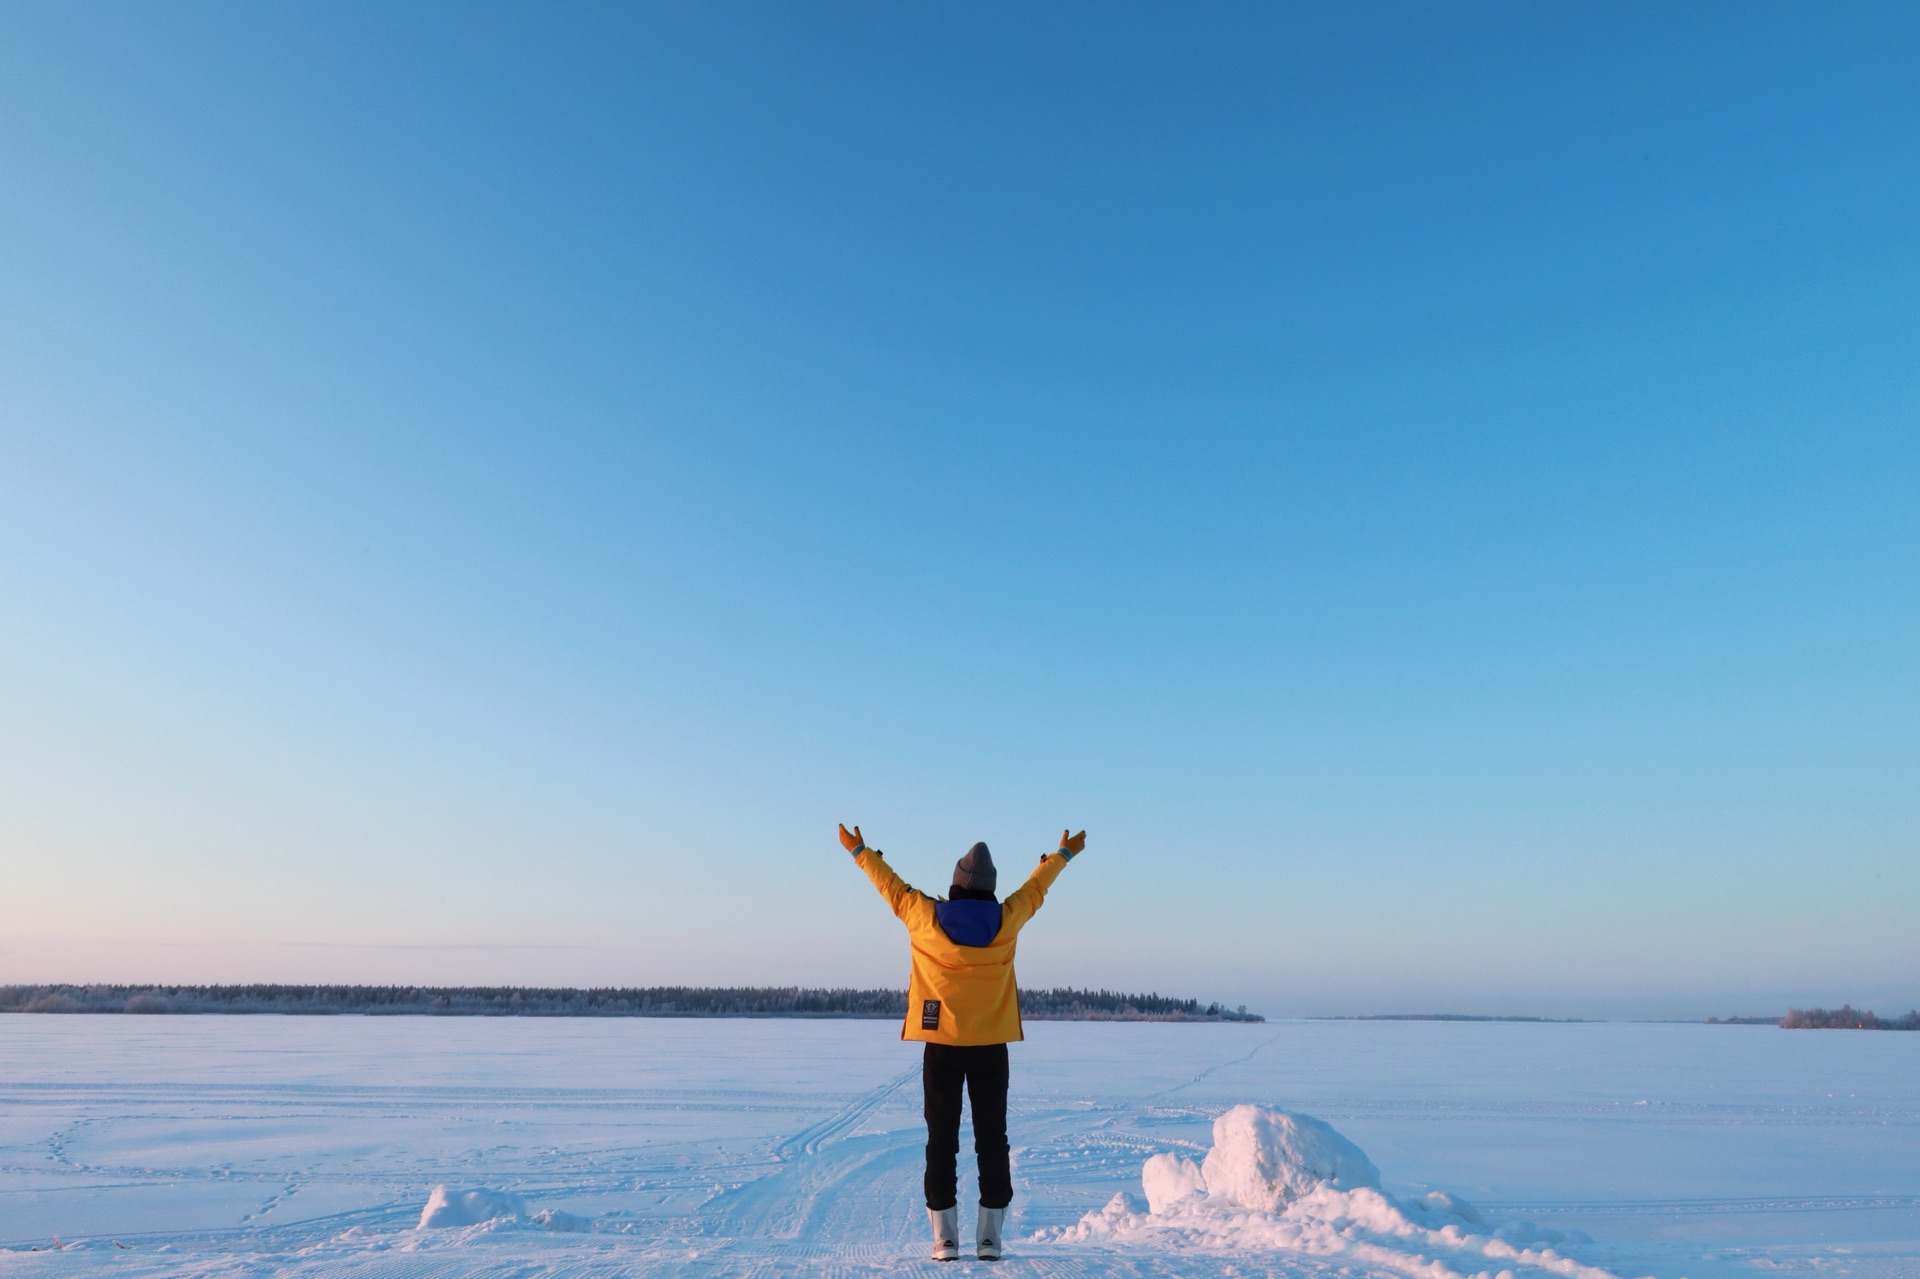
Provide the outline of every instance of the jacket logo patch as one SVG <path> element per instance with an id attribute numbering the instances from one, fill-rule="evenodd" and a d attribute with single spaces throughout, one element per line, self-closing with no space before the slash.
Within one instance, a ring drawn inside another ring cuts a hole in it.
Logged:
<path id="1" fill-rule="evenodd" d="M 939 1029 L 941 1005 L 939 1000 L 930 1000 L 923 1001 L 921 1028 L 930 1031 Z"/>

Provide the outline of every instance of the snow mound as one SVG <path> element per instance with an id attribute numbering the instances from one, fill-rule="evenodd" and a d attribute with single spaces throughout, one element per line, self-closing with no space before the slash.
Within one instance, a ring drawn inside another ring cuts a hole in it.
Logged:
<path id="1" fill-rule="evenodd" d="M 520 1225 L 560 1232 L 584 1232 L 592 1229 L 590 1219 L 551 1209 L 531 1211 L 523 1198 L 515 1193 L 484 1188 L 454 1192 L 441 1185 L 434 1187 L 424 1208 L 417 1228 L 422 1230 L 455 1227 Z"/>
<path id="2" fill-rule="evenodd" d="M 527 1205 L 521 1197 L 513 1193 L 482 1188 L 451 1193 L 445 1185 L 433 1188 L 418 1225 L 421 1229 L 471 1226 L 498 1219 L 525 1220 L 529 1215 Z"/>
<path id="3" fill-rule="evenodd" d="M 1213 1125 L 1214 1145 L 1201 1163 L 1173 1153 L 1155 1154 L 1141 1167 L 1147 1212 L 1123 1192 L 1072 1226 L 1039 1233 L 1036 1240 L 1160 1247 L 1169 1250 L 1232 1250 L 1297 1253 L 1434 1279 L 1492 1276 L 1496 1279 L 1618 1279 L 1609 1272 L 1567 1256 L 1554 1245 L 1588 1242 L 1583 1235 L 1538 1229 L 1525 1221 L 1495 1226 L 1473 1205 L 1438 1190 L 1404 1201 L 1381 1190 L 1379 1171 L 1359 1148 L 1321 1119 L 1244 1104 L 1223 1114 Z"/>
<path id="4" fill-rule="evenodd" d="M 1214 1144 L 1200 1170 L 1208 1195 L 1260 1211 L 1275 1212 L 1326 1184 L 1340 1190 L 1380 1187 L 1379 1172 L 1364 1153 L 1329 1125 L 1313 1117 L 1242 1104 L 1222 1115 L 1213 1126 Z"/>
<path id="5" fill-rule="evenodd" d="M 1151 1156 L 1142 1167 L 1142 1179 L 1151 1213 L 1162 1213 L 1181 1200 L 1206 1194 L 1207 1185 L 1200 1166 L 1190 1159 L 1168 1153 Z"/>

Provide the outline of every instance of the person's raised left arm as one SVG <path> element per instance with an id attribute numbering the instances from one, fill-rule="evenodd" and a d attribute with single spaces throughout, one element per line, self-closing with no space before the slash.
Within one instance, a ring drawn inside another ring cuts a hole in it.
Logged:
<path id="1" fill-rule="evenodd" d="M 1003 928 L 1018 928 L 1037 911 L 1044 902 L 1047 891 L 1066 865 L 1084 850 L 1087 835 L 1084 830 L 1075 835 L 1063 830 L 1060 845 L 1055 852 L 1044 856 L 1025 884 L 1007 897 L 1003 903 Z"/>

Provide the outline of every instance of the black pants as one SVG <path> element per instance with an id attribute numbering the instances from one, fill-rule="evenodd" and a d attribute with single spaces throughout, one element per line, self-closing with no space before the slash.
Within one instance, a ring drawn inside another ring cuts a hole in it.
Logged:
<path id="1" fill-rule="evenodd" d="M 1010 1159 L 1006 1128 L 1009 1069 L 1007 1045 L 955 1046 L 927 1043 L 923 1060 L 924 1113 L 928 1129 L 924 1191 L 928 1209 L 941 1210 L 957 1206 L 957 1161 L 963 1085 L 971 1108 L 978 1165 L 980 1203 L 986 1208 L 1005 1208 L 1012 1199 Z"/>

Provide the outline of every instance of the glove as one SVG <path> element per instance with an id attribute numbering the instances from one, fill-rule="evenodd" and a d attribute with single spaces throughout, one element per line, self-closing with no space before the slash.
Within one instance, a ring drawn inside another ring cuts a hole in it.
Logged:
<path id="1" fill-rule="evenodd" d="M 1086 841 L 1086 834 L 1083 830 L 1077 834 L 1072 834 L 1068 831 L 1063 831 L 1058 852 L 1070 860 L 1084 849 Z"/>
<path id="2" fill-rule="evenodd" d="M 856 854 L 866 847 L 858 825 L 854 826 L 851 831 L 842 823 L 838 829 L 838 837 L 844 849 L 851 853 Z"/>

